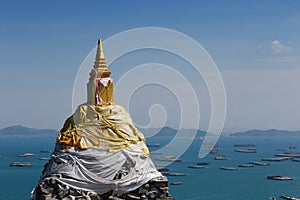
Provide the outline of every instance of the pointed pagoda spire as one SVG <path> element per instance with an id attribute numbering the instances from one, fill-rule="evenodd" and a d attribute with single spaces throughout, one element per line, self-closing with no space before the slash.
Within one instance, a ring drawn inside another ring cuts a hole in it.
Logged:
<path id="1" fill-rule="evenodd" d="M 100 38 L 98 41 L 97 52 L 94 64 L 94 67 L 95 69 L 100 68 L 107 68 L 106 61 L 105 59 L 103 50 L 102 45 L 102 41 Z"/>
<path id="2" fill-rule="evenodd" d="M 113 102 L 113 81 L 110 77 L 111 72 L 110 71 L 107 67 L 106 61 L 104 55 L 101 38 L 100 40 L 99 38 L 98 43 L 97 50 L 95 59 L 94 66 L 91 71 L 89 81 L 87 85 L 87 102 L 94 105 L 109 104 Z"/>
<path id="3" fill-rule="evenodd" d="M 93 80 L 95 78 L 103 78 L 110 77 L 111 72 L 109 70 L 107 67 L 106 61 L 104 56 L 104 52 L 102 46 L 102 42 L 100 38 L 98 41 L 98 43 L 97 50 L 95 59 L 94 66 L 90 74 L 90 80 Z"/>

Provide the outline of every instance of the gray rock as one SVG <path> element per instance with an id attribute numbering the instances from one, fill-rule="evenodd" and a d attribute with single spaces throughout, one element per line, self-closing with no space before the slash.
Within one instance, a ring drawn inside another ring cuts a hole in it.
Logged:
<path id="1" fill-rule="evenodd" d="M 72 188 L 61 183 L 56 181 L 55 177 L 50 177 L 39 183 L 35 190 L 34 199 L 37 200 L 98 200 L 176 200 L 172 198 L 168 191 L 168 181 L 166 177 L 161 177 L 153 179 L 139 188 L 133 191 L 120 195 L 115 195 L 113 190 L 107 193 L 99 195 L 91 192 L 78 189 Z"/>

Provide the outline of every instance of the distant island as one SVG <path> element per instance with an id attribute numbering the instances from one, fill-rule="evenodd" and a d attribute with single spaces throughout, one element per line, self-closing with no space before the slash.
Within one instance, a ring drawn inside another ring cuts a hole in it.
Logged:
<path id="1" fill-rule="evenodd" d="M 56 137 L 58 133 L 58 131 L 53 129 L 38 129 L 30 128 L 19 125 L 15 126 L 11 126 L 4 128 L 0 130 L 0 137 Z"/>
<path id="2" fill-rule="evenodd" d="M 258 130 L 255 129 L 246 131 L 242 132 L 232 133 L 228 136 L 300 136 L 300 130 L 295 131 L 283 130 L 274 129 L 264 130 Z"/>
<path id="3" fill-rule="evenodd" d="M 164 127 L 162 128 L 156 128 L 140 129 L 140 130 L 145 136 L 146 137 L 167 137 L 174 137 L 178 132 L 178 130 L 168 127 Z M 189 129 L 181 129 L 181 136 L 187 137 L 191 137 L 191 133 L 195 133 L 196 131 L 196 136 L 194 137 L 203 137 L 206 135 L 206 131 L 201 130 Z"/>
<path id="4" fill-rule="evenodd" d="M 59 131 L 52 129 L 38 129 L 30 128 L 20 125 L 15 126 L 11 126 L 4 128 L 0 130 L 0 137 L 52 137 L 56 137 Z M 253 129 L 247 131 L 241 132 L 237 132 L 226 135 L 231 137 L 242 136 L 300 136 L 300 130 L 295 131 L 283 130 L 273 129 L 265 130 L 261 130 Z M 165 127 L 161 128 L 154 128 L 140 129 L 140 131 L 144 133 L 145 137 L 174 137 L 178 132 L 177 130 L 169 127 Z M 196 133 L 195 138 L 202 137 L 206 136 L 206 131 L 201 130 L 185 129 L 181 129 L 182 137 L 191 137 L 191 133 Z"/>

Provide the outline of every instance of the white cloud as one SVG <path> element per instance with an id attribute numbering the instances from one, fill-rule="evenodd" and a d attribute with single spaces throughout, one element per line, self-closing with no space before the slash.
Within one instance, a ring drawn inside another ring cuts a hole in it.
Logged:
<path id="1" fill-rule="evenodd" d="M 274 53 L 282 53 L 289 52 L 291 51 L 291 47 L 286 46 L 282 44 L 279 40 L 275 40 L 271 42 L 270 45 L 271 48 Z"/>

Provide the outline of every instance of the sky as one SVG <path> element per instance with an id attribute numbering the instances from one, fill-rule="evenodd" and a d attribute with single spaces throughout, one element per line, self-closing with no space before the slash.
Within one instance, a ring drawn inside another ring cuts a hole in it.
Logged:
<path id="1" fill-rule="evenodd" d="M 225 132 L 253 129 L 269 129 L 274 128 L 292 130 L 300 130 L 300 92 L 299 88 L 300 81 L 300 2 L 287 0 L 261 1 L 207 1 L 135 1 L 55 1 L 9 1 L 1 0 L 0 5 L 0 114 L 0 128 L 18 124 L 34 128 L 53 128 L 59 130 L 67 117 L 72 114 L 72 95 L 75 78 L 81 64 L 88 54 L 96 47 L 97 40 L 100 36 L 104 41 L 116 34 L 130 29 L 146 27 L 158 27 L 170 29 L 183 33 L 201 44 L 215 62 L 223 78 L 227 99 L 227 108 L 224 128 Z M 187 122 L 180 125 L 181 120 L 180 102 L 173 93 L 166 88 L 154 84 L 142 87 L 132 95 L 129 112 L 138 127 L 146 126 L 150 122 L 149 107 L 155 105 L 150 112 L 154 121 L 153 127 L 164 125 L 173 127 L 196 128 Z M 160 62 L 176 69 L 181 65 L 180 71 L 196 90 L 200 107 L 199 112 L 201 116 L 199 128 L 206 130 L 211 116 L 211 105 L 208 91 L 202 79 L 193 75 L 193 70 L 188 69 L 188 64 L 174 56 L 156 51 L 146 50 L 140 52 L 134 52 L 122 57 L 111 66 L 112 76 L 116 82 L 127 71 L 137 64 L 135 60 L 146 63 Z M 177 83 L 176 87 L 181 90 L 182 84 Z M 189 104 L 189 95 L 183 103 Z M 160 123 L 165 120 L 165 124 Z"/>

